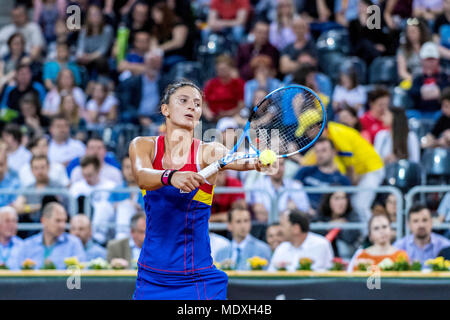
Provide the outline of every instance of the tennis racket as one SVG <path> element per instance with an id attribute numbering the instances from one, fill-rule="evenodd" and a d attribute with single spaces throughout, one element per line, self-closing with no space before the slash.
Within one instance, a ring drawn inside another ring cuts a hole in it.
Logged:
<path id="1" fill-rule="evenodd" d="M 322 133 L 326 124 L 326 111 L 318 95 L 309 88 L 298 85 L 290 85 L 275 90 L 270 93 L 252 109 L 242 134 L 235 145 L 226 156 L 204 168 L 199 172 L 205 179 L 216 173 L 228 164 L 238 160 L 258 158 L 261 152 L 267 149 L 274 151 L 278 158 L 285 158 L 306 151 L 315 143 Z M 237 152 L 242 145 L 247 152 Z"/>

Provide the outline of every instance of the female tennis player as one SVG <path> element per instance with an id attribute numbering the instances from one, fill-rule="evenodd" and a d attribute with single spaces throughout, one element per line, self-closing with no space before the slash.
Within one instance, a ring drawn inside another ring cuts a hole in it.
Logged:
<path id="1" fill-rule="evenodd" d="M 215 267 L 212 260 L 208 228 L 214 185 L 216 178 L 216 173 L 205 180 L 198 172 L 210 164 L 226 155 L 228 151 L 221 143 L 203 143 L 194 137 L 194 129 L 199 121 L 202 111 L 202 91 L 194 84 L 186 79 L 172 83 L 167 87 L 161 102 L 161 112 L 165 116 L 167 130 L 165 136 L 151 137 L 137 137 L 130 143 L 129 152 L 134 176 L 144 195 L 146 218 L 146 235 L 138 262 L 138 275 L 133 299 L 177 299 L 181 300 L 212 299 L 226 299 L 228 278 L 226 274 Z M 256 160 L 228 164 L 225 169 L 242 170 L 263 170 L 268 169 Z"/>

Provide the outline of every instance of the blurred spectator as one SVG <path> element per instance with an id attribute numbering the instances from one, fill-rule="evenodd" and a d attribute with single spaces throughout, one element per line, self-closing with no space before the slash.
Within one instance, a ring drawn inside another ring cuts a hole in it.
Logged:
<path id="1" fill-rule="evenodd" d="M 440 202 L 437 212 L 438 216 L 437 219 L 439 223 L 450 222 L 450 192 L 447 192 Z M 447 230 L 444 235 L 449 239 L 450 239 L 450 230 Z"/>
<path id="2" fill-rule="evenodd" d="M 0 146 L 0 189 L 20 189 L 21 185 L 20 186 L 20 181 L 16 172 L 8 168 L 7 161 L 6 146 L 2 143 Z M 17 196 L 14 194 L 0 194 L 0 207 L 11 205 L 15 202 Z"/>
<path id="3" fill-rule="evenodd" d="M 101 244 L 105 244 L 110 236 L 111 228 L 108 223 L 113 222 L 113 218 L 108 210 L 103 209 L 109 206 L 108 200 L 111 194 L 107 190 L 114 189 L 117 185 L 114 181 L 100 177 L 100 162 L 96 156 L 88 155 L 81 160 L 81 171 L 83 179 L 80 180 L 72 184 L 69 190 L 71 196 L 78 200 L 79 206 L 80 209 L 84 208 L 88 199 L 90 200 L 89 204 L 93 209 L 93 214 L 92 223 L 94 230 L 94 240 Z"/>
<path id="4" fill-rule="evenodd" d="M 357 18 L 358 16 L 358 4 L 359 0 L 344 0 L 342 1 L 338 1 L 336 4 L 335 12 L 335 16 L 336 22 L 345 27 L 348 28 L 349 22 Z"/>
<path id="5" fill-rule="evenodd" d="M 412 261 L 420 261 L 424 267 L 425 260 L 436 258 L 441 250 L 446 247 L 450 246 L 450 240 L 438 234 L 432 232 L 432 214 L 428 208 L 420 204 L 412 206 L 408 213 L 408 224 L 411 234 L 401 239 L 398 239 L 394 244 L 394 246 L 400 249 L 405 250 Z"/>
<path id="6" fill-rule="evenodd" d="M 441 58 L 446 65 L 446 69 L 448 69 L 449 62 L 450 58 L 450 0 L 443 0 L 443 13 L 438 16 L 434 22 L 433 27 L 433 39 L 436 44 L 438 44 L 439 51 Z M 445 70 L 447 74 L 448 70 Z"/>
<path id="7" fill-rule="evenodd" d="M 248 0 L 211 0 L 207 22 L 207 26 L 202 33 L 202 38 L 204 42 L 211 32 L 219 33 L 223 33 L 230 36 L 238 44 L 244 36 L 245 29 L 245 24 L 249 15 L 251 7 Z"/>
<path id="8" fill-rule="evenodd" d="M 66 19 L 58 19 L 55 24 L 55 36 L 56 36 L 55 40 L 47 44 L 47 50 L 46 61 L 55 61 L 58 57 L 58 52 L 57 48 L 59 44 L 66 43 L 68 47 L 69 57 L 75 56 L 76 46 L 75 48 L 76 42 L 75 35 L 80 34 L 77 32 L 73 33 L 67 28 L 66 23 Z M 46 71 L 44 68 L 44 77 Z M 45 68 L 45 63 L 43 67 Z"/>
<path id="9" fill-rule="evenodd" d="M 412 117 L 421 118 L 426 117 L 434 119 L 439 113 L 439 103 L 441 92 L 449 83 L 447 75 L 440 70 L 439 61 L 440 56 L 437 45 L 432 42 L 426 42 L 420 49 L 420 55 L 422 66 L 422 73 L 414 77 L 412 86 L 409 93 L 414 102 L 414 110 L 408 110 L 408 117 Z"/>
<path id="10" fill-rule="evenodd" d="M 244 81 L 240 78 L 234 78 L 234 62 L 229 55 L 221 55 L 216 60 L 216 71 L 217 77 L 209 80 L 204 87 L 203 115 L 207 121 L 216 121 L 220 118 L 226 116 L 233 116 L 239 113 L 244 105 Z"/>
<path id="11" fill-rule="evenodd" d="M 7 45 L 8 43 L 8 53 L 4 55 L 0 61 L 0 69 L 1 75 L 10 79 L 14 78 L 15 71 L 18 65 L 22 63 L 26 63 L 28 55 L 25 51 L 25 37 L 20 33 L 18 32 L 11 35 L 8 40 Z"/>
<path id="12" fill-rule="evenodd" d="M 153 23 L 151 35 L 151 50 L 161 50 L 164 56 L 163 63 L 163 68 L 166 72 L 174 65 L 179 62 L 191 59 L 193 51 L 192 41 L 189 37 L 190 32 L 187 26 L 169 7 L 165 2 L 157 2 L 151 7 L 151 12 Z"/>
<path id="13" fill-rule="evenodd" d="M 61 102 L 59 106 L 58 114 L 61 115 L 67 119 L 69 123 L 71 129 L 76 132 L 86 127 L 85 112 L 82 106 L 79 105 L 72 94 L 68 94 L 61 97 Z"/>
<path id="14" fill-rule="evenodd" d="M 441 111 L 442 113 L 438 120 L 435 123 L 432 129 L 423 139 L 422 148 L 441 147 L 446 148 L 450 147 L 450 87 L 446 87 L 442 92 L 441 101 Z"/>
<path id="15" fill-rule="evenodd" d="M 421 73 L 422 69 L 421 60 L 419 55 L 421 46 L 431 39 L 430 31 L 426 23 L 420 19 L 414 18 L 407 19 L 407 24 L 405 32 L 405 41 L 399 48 L 397 51 L 397 71 L 398 75 L 401 80 L 407 80 L 412 82 L 413 77 Z"/>
<path id="16" fill-rule="evenodd" d="M 326 138 L 319 138 L 315 144 L 314 149 L 316 157 L 316 166 L 305 166 L 300 169 L 294 177 L 294 179 L 300 181 L 304 186 L 311 187 L 317 187 L 335 185 L 340 185 L 347 186 L 351 185 L 350 179 L 340 173 L 334 161 L 336 154 L 336 150 L 332 141 Z M 308 196 L 312 209 L 317 211 L 323 194 L 319 193 L 310 193 Z"/>
<path id="17" fill-rule="evenodd" d="M 100 162 L 100 178 L 112 181 L 118 185 L 122 185 L 123 181 L 121 171 L 114 165 L 108 163 L 106 147 L 102 138 L 94 135 L 88 141 L 86 145 L 86 151 L 84 156 L 95 156 Z M 83 179 L 81 166 L 79 159 L 77 160 L 73 160 L 78 163 L 73 162 L 68 168 L 70 175 L 71 185 Z"/>
<path id="18" fill-rule="evenodd" d="M 18 218 L 16 210 L 12 207 L 6 206 L 0 208 L 0 258 L 1 256 L 0 265 L 5 266 L 11 270 L 19 270 L 20 266 L 19 255 L 23 245 L 23 240 L 17 236 L 18 222 Z"/>
<path id="19" fill-rule="evenodd" d="M 397 200 L 396 196 L 392 193 L 391 193 L 380 198 L 383 200 L 379 200 L 378 203 L 374 205 L 373 209 L 374 213 L 375 211 L 385 213 L 388 215 L 391 222 L 394 223 L 397 221 Z"/>
<path id="20" fill-rule="evenodd" d="M 25 64 L 20 64 L 16 67 L 15 76 L 15 84 L 9 85 L 3 90 L 2 99 L 0 105 L 1 109 L 6 107 L 18 111 L 20 110 L 19 103 L 20 99 L 25 95 L 29 93 L 36 95 L 41 103 L 43 102 L 46 96 L 46 92 L 44 86 L 38 82 L 32 81 L 32 73 L 29 65 Z"/>
<path id="21" fill-rule="evenodd" d="M 292 179 L 284 178 L 285 166 L 285 159 L 278 159 L 278 169 L 276 173 L 272 175 L 260 175 L 259 179 L 254 183 L 252 187 L 265 190 L 273 197 L 280 195 L 278 203 L 278 212 L 284 211 L 287 209 L 298 209 L 304 212 L 310 212 L 310 203 L 307 195 L 302 189 L 302 184 L 299 182 Z M 267 194 L 259 192 L 252 192 L 250 202 L 254 211 L 257 211 L 265 209 L 267 217 L 269 212 L 271 212 L 272 204 Z"/>
<path id="22" fill-rule="evenodd" d="M 374 188 L 382 183 L 384 176 L 384 165 L 382 160 L 375 150 L 373 146 L 354 129 L 329 120 L 322 136 L 328 137 L 333 143 L 337 151 L 337 164 L 340 171 L 348 176 L 353 185 L 357 185 L 361 188 Z M 352 204 L 354 209 L 360 216 L 361 221 L 367 221 L 371 214 L 370 208 L 376 194 L 370 191 L 359 191 L 354 194 L 352 198 Z M 314 152 L 309 151 L 302 160 L 302 165 L 315 164 Z M 309 128 L 305 126 L 305 130 L 309 130 Z"/>
<path id="23" fill-rule="evenodd" d="M 25 39 L 25 51 L 30 54 L 30 58 L 34 61 L 40 59 L 42 51 L 45 49 L 45 41 L 41 29 L 37 23 L 28 21 L 28 16 L 27 9 L 24 5 L 18 4 L 12 9 L 11 13 L 12 23 L 7 25 L 0 29 L 0 56 L 4 56 L 8 51 L 7 42 L 11 35 L 17 32 L 22 33 Z"/>
<path id="24" fill-rule="evenodd" d="M 270 247 L 265 243 L 257 239 L 250 235 L 251 225 L 251 219 L 250 212 L 245 209 L 231 209 L 228 214 L 228 229 L 231 233 L 232 237 L 231 244 L 217 252 L 216 258 L 219 263 L 230 262 L 234 265 L 235 270 L 250 270 L 250 267 L 247 261 L 247 259 L 257 256 L 270 261 L 271 251 Z"/>
<path id="25" fill-rule="evenodd" d="M 41 106 L 38 98 L 33 94 L 28 93 L 22 97 L 19 101 L 20 113 L 18 117 L 12 121 L 21 126 L 25 134 L 29 138 L 42 135 L 48 127 L 50 123 L 49 119 L 41 114 Z"/>
<path id="26" fill-rule="evenodd" d="M 57 77 L 56 84 L 48 93 L 44 100 L 42 112 L 45 115 L 50 116 L 54 116 L 58 114 L 60 105 L 61 103 L 61 99 L 63 96 L 71 94 L 74 98 L 76 102 L 80 107 L 84 108 L 86 103 L 86 96 L 82 89 L 76 86 L 75 80 L 73 72 L 69 69 L 65 68 L 60 70 Z"/>
<path id="27" fill-rule="evenodd" d="M 50 197 L 61 204 L 63 199 L 60 195 L 55 195 L 48 194 L 44 195 L 40 194 L 26 194 L 19 195 L 14 205 L 20 217 L 20 222 L 39 222 L 41 218 L 42 210 L 49 198 Z M 26 187 L 25 189 L 36 191 L 40 190 L 44 191 L 49 188 L 63 190 L 64 186 L 61 185 L 58 180 L 52 180 L 49 176 L 49 167 L 50 165 L 48 159 L 45 155 L 41 155 L 33 157 L 30 162 L 31 171 L 35 179 L 34 183 Z"/>
<path id="28" fill-rule="evenodd" d="M 438 256 L 440 257 L 442 257 L 446 260 L 450 260 L 450 247 L 448 247 L 443 249 L 439 252 Z"/>
<path id="29" fill-rule="evenodd" d="M 130 237 L 118 240 L 112 240 L 108 242 L 107 249 L 107 258 L 108 262 L 112 263 L 116 259 L 122 259 L 129 263 L 128 264 L 130 267 L 133 262 L 138 260 L 143 243 L 144 243 L 146 227 L 146 217 L 144 213 L 137 213 L 131 218 L 130 227 Z"/>
<path id="30" fill-rule="evenodd" d="M 280 69 L 281 73 L 286 74 L 292 73 L 299 69 L 301 65 L 299 58 L 303 52 L 308 52 L 311 56 L 316 57 L 317 53 L 316 45 L 309 35 L 309 28 L 308 24 L 305 19 L 298 16 L 294 16 L 292 24 L 292 28 L 294 32 L 296 37 L 295 42 L 292 43 L 283 48 L 281 52 L 280 65 Z"/>
<path id="31" fill-rule="evenodd" d="M 270 92 L 282 86 L 282 84 L 279 80 L 275 78 L 276 72 L 273 67 L 272 62 L 269 56 L 265 55 L 260 55 L 252 58 L 250 65 L 254 75 L 253 79 L 249 80 L 245 83 L 244 92 L 244 97 L 245 105 L 248 109 L 256 105 L 253 103 L 256 90 L 261 89 Z"/>
<path id="32" fill-rule="evenodd" d="M 47 136 L 37 136 L 32 138 L 28 144 L 27 149 L 32 152 L 33 157 L 48 157 L 49 144 Z M 66 169 L 61 163 L 55 162 L 50 161 L 49 168 L 49 173 L 48 173 L 50 180 L 57 181 L 64 187 L 67 187 L 69 184 L 69 180 Z M 30 162 L 27 162 L 21 169 L 19 173 L 20 181 L 22 186 L 25 187 L 35 184 L 36 179 L 32 171 Z"/>
<path id="33" fill-rule="evenodd" d="M 293 22 L 296 11 L 294 5 L 293 0 L 278 0 L 276 8 L 276 16 L 272 21 L 270 25 L 269 42 L 279 50 L 282 50 L 289 45 L 296 41 L 296 35 L 293 29 Z"/>
<path id="34" fill-rule="evenodd" d="M 413 0 L 402 1 L 396 0 L 386 0 L 386 3 L 383 15 L 384 20 L 388 28 L 392 31 L 399 29 L 404 24 L 405 20 L 413 15 Z"/>
<path id="35" fill-rule="evenodd" d="M 80 33 L 78 39 L 76 56 L 78 64 L 85 66 L 90 72 L 91 77 L 100 74 L 108 75 L 108 68 L 107 55 L 111 47 L 114 37 L 114 30 L 110 25 L 106 24 L 100 7 L 94 4 L 91 4 L 88 9 L 86 23 Z"/>
<path id="36" fill-rule="evenodd" d="M 241 78 L 246 81 L 251 80 L 254 76 L 256 79 L 255 71 L 255 67 L 252 63 L 256 57 L 263 56 L 269 58 L 271 68 L 273 68 L 274 74 L 271 75 L 276 77 L 279 61 L 279 50 L 269 43 L 269 25 L 264 21 L 259 20 L 254 25 L 251 32 L 254 38 L 252 42 L 243 43 L 239 46 L 237 54 L 237 65 Z"/>
<path id="37" fill-rule="evenodd" d="M 391 245 L 391 239 L 392 231 L 389 218 L 386 214 L 375 214 L 369 219 L 368 226 L 368 234 L 371 245 L 364 249 L 360 249 L 354 254 L 352 259 L 348 266 L 347 272 L 357 271 L 359 263 L 363 263 L 370 262 L 370 265 L 377 265 L 385 259 L 388 258 L 394 262 L 399 256 L 403 256 L 412 261 L 414 261 L 414 257 L 411 256 L 408 251 L 396 246 Z"/>
<path id="38" fill-rule="evenodd" d="M 75 85 L 79 87 L 82 85 L 80 68 L 74 61 L 69 61 L 70 55 L 68 44 L 65 42 L 59 42 L 56 46 L 56 60 L 45 62 L 43 69 L 43 80 L 46 88 L 49 90 L 53 89 L 57 85 L 57 81 L 60 71 L 67 68 L 71 71 L 74 78 Z"/>
<path id="39" fill-rule="evenodd" d="M 70 234 L 71 234 L 77 237 L 81 240 L 85 253 L 87 262 L 97 258 L 101 258 L 106 259 L 106 249 L 99 245 L 95 243 L 92 239 L 92 230 L 91 223 L 89 219 L 85 214 L 79 214 L 72 217 L 70 221 Z"/>
<path id="40" fill-rule="evenodd" d="M 438 17 L 443 11 L 443 6 L 444 0 L 413 0 L 413 16 L 415 17 L 422 18 L 430 23 L 435 21 L 436 17 Z"/>
<path id="41" fill-rule="evenodd" d="M 364 87 L 358 83 L 358 76 L 354 68 L 340 73 L 339 79 L 339 83 L 335 86 L 332 98 L 333 103 L 332 104 L 334 112 L 337 113 L 346 105 L 352 108 L 356 111 L 358 115 L 362 115 L 364 112 L 364 107 L 366 103 L 367 99 L 367 95 L 366 91 Z"/>
<path id="42" fill-rule="evenodd" d="M 360 133 L 363 138 L 370 142 L 370 135 L 368 131 L 366 130 L 362 130 L 362 126 L 359 118 L 356 111 L 352 108 L 346 105 L 344 105 L 339 111 L 337 114 L 337 118 L 338 122 L 354 129 Z"/>
<path id="43" fill-rule="evenodd" d="M 120 121 L 125 123 L 130 122 L 135 122 L 139 121 L 142 126 L 149 126 L 152 122 L 161 123 L 163 118 L 160 112 L 160 98 L 164 89 L 164 85 L 161 76 L 160 72 L 162 65 L 162 56 L 156 52 L 151 52 L 145 55 L 145 73 L 131 77 L 120 83 L 117 89 L 117 96 L 120 102 Z"/>
<path id="44" fill-rule="evenodd" d="M 53 263 L 57 269 L 67 269 L 63 259 L 71 257 L 76 257 L 80 262 L 84 262 L 86 258 L 82 243 L 78 238 L 65 232 L 67 218 L 67 214 L 63 206 L 55 202 L 50 202 L 43 209 L 41 221 L 43 227 L 43 231 L 25 240 L 20 255 L 20 264 L 26 259 L 30 259 L 34 261 L 38 269 L 49 263 Z"/>
<path id="45" fill-rule="evenodd" d="M 358 215 L 353 210 L 349 195 L 344 192 L 337 191 L 337 192 L 327 194 L 322 197 L 321 205 L 317 211 L 317 216 L 312 219 L 316 222 L 339 223 L 356 222 L 360 222 Z M 360 235 L 360 230 L 340 230 L 334 239 L 329 239 L 331 242 L 333 247 L 334 255 L 344 258 L 350 258 L 355 251 Z M 319 234 L 325 235 L 333 230 L 323 230 L 321 231 L 315 231 Z"/>
<path id="46" fill-rule="evenodd" d="M 211 213 L 210 222 L 227 222 L 227 215 L 228 211 L 237 208 L 246 208 L 245 197 L 245 193 L 235 193 L 231 194 L 215 194 L 213 200 L 211 209 Z M 226 171 L 218 172 L 216 183 L 216 187 L 238 187 L 242 188 L 243 186 L 240 180 L 232 177 L 228 175 Z"/>
<path id="47" fill-rule="evenodd" d="M 305 86 L 311 89 L 316 92 L 325 108 L 328 109 L 329 103 L 330 103 L 331 91 L 327 92 L 323 90 L 324 86 L 319 86 L 320 77 L 317 71 L 317 67 L 308 63 L 301 63 L 299 68 L 294 72 L 292 81 L 293 83 Z M 299 59 L 306 56 L 302 54 Z"/>
<path id="48" fill-rule="evenodd" d="M 284 236 L 282 226 L 278 223 L 273 223 L 267 227 L 266 232 L 266 240 L 270 247 L 273 253 L 284 240 Z"/>
<path id="49" fill-rule="evenodd" d="M 409 131 L 408 122 L 404 109 L 401 108 L 391 107 L 384 113 L 384 126 L 389 129 L 385 129 L 381 130 L 375 135 L 374 144 L 375 149 L 386 164 L 395 162 L 402 159 L 406 159 L 416 163 L 420 162 L 420 145 L 419 140 L 414 131 Z"/>
<path id="50" fill-rule="evenodd" d="M 65 18 L 66 14 L 66 9 L 67 5 L 66 0 L 34 0 L 33 3 L 33 18 L 34 22 L 39 24 L 43 32 L 43 36 L 44 36 L 47 43 L 54 41 L 56 38 L 55 29 L 56 21 L 61 18 Z"/>
<path id="51" fill-rule="evenodd" d="M 51 124 L 49 130 L 51 137 L 48 153 L 48 157 L 50 162 L 57 162 L 63 164 L 65 167 L 72 160 L 85 154 L 85 145 L 81 141 L 72 139 L 70 136 L 70 128 L 69 121 L 65 117 L 61 116 L 57 116 L 52 119 Z"/>
<path id="52" fill-rule="evenodd" d="M 8 160 L 8 167 L 18 173 L 22 167 L 24 165 L 29 162 L 32 156 L 31 152 L 26 149 L 22 144 L 22 133 L 19 126 L 15 124 L 8 124 L 3 130 L 2 134 L 2 138 L 5 143 L 6 147 L 6 151 Z"/>
<path id="53" fill-rule="evenodd" d="M 351 45 L 353 53 L 364 60 L 368 65 L 377 57 L 386 54 L 389 43 L 389 37 L 380 29 L 374 28 L 368 29 L 367 22 L 369 18 L 368 13 L 368 7 L 374 4 L 369 0 L 360 0 L 358 3 L 358 17 L 350 22 L 348 27 Z"/>
<path id="54" fill-rule="evenodd" d="M 209 236 L 210 238 L 211 254 L 213 261 L 217 261 L 216 256 L 219 251 L 229 246 L 230 246 L 231 242 L 226 238 L 216 233 L 210 231 Z"/>
<path id="55" fill-rule="evenodd" d="M 143 210 L 145 206 L 142 192 L 133 193 L 111 193 L 110 201 L 114 207 L 110 208 L 111 210 L 115 210 L 115 220 L 116 226 L 115 239 L 119 239 L 127 237 L 129 232 L 129 225 L 131 217 L 138 212 Z M 131 161 L 128 155 L 122 159 L 122 167 L 123 183 L 117 186 L 130 188 L 134 187 L 139 188 L 134 177 L 131 166 Z"/>
<path id="56" fill-rule="evenodd" d="M 368 102 L 369 110 L 364 113 L 360 118 L 360 121 L 362 126 L 362 130 L 364 130 L 369 134 L 370 140 L 369 140 L 373 145 L 376 134 L 381 130 L 387 129 L 383 121 L 385 114 L 388 110 L 390 103 L 390 93 L 386 88 L 379 86 L 374 89 L 368 93 Z"/>
<path id="57" fill-rule="evenodd" d="M 121 74 L 119 80 L 123 81 L 127 79 L 131 76 L 141 75 L 146 72 L 146 67 L 144 61 L 145 55 L 150 49 L 150 33 L 147 31 L 137 31 L 134 36 L 133 45 L 129 50 L 124 59 L 118 64 L 117 69 Z"/>
<path id="58" fill-rule="evenodd" d="M 115 123 L 117 119 L 118 107 L 118 100 L 113 94 L 108 92 L 108 88 L 106 84 L 102 82 L 96 82 L 93 86 L 92 98 L 87 102 L 86 107 L 86 111 L 87 125 L 110 125 Z"/>
<path id="59" fill-rule="evenodd" d="M 276 271 L 280 268 L 284 267 L 289 271 L 295 271 L 298 267 L 301 258 L 308 258 L 312 260 L 312 270 L 317 271 L 325 271 L 332 267 L 333 251 L 330 242 L 325 238 L 315 233 L 310 232 L 308 215 L 298 210 L 289 210 L 280 214 L 280 222 L 286 241 L 281 243 L 274 252 L 268 270 L 271 271 Z"/>
<path id="60" fill-rule="evenodd" d="M 129 43 L 134 43 L 134 35 L 139 31 L 150 31 L 152 22 L 151 19 L 150 4 L 142 0 L 134 1 L 136 0 L 129 0 L 123 8 L 127 7 L 130 3 L 131 10 L 131 14 L 128 15 L 127 26 L 130 31 Z"/>

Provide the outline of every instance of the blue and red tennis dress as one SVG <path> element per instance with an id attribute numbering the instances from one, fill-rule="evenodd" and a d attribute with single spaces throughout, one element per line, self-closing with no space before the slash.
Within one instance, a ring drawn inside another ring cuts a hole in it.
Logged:
<path id="1" fill-rule="evenodd" d="M 208 223 L 210 216 L 214 185 L 204 183 L 190 193 L 181 193 L 179 189 L 172 186 L 164 186 L 156 190 L 150 191 L 142 190 L 145 204 L 146 222 L 146 233 L 145 238 L 138 261 L 138 274 L 133 299 L 194 300 L 226 299 L 228 277 L 225 273 L 214 266 L 211 253 Z M 198 150 L 201 142 L 197 139 L 193 139 L 190 152 L 190 161 L 178 171 L 188 171 L 199 172 Z M 163 167 L 164 143 L 164 136 L 158 136 L 156 140 L 156 150 L 153 162 L 153 168 L 159 170 L 170 169 Z"/>

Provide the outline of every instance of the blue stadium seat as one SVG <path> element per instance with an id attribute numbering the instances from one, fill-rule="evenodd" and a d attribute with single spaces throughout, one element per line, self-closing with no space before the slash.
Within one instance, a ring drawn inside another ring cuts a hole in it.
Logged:
<path id="1" fill-rule="evenodd" d="M 395 85 L 398 81 L 396 57 L 392 56 L 385 56 L 383 57 L 377 57 L 371 64 L 369 68 L 369 82 L 372 84 L 383 84 L 391 86 Z"/>
<path id="2" fill-rule="evenodd" d="M 424 167 L 427 180 L 428 181 L 430 177 L 438 177 L 441 182 L 446 179 L 450 177 L 450 149 L 438 148 L 431 148 L 425 150 L 421 158 L 421 161 Z"/>
<path id="3" fill-rule="evenodd" d="M 421 185 L 423 181 L 422 169 L 420 164 L 418 163 L 411 162 L 407 160 L 399 160 L 398 162 L 392 163 L 385 166 L 385 184 L 399 188 L 402 192 L 406 193 L 409 189 L 417 185 Z"/>
<path id="4" fill-rule="evenodd" d="M 350 51 L 350 43 L 348 30 L 344 28 L 340 29 L 333 29 L 322 33 L 319 37 L 316 44 L 319 53 L 332 52 L 339 52 L 345 55 L 348 55 Z"/>
<path id="5" fill-rule="evenodd" d="M 399 108 L 408 109 L 410 109 L 414 107 L 414 103 L 413 101 L 406 91 L 399 87 L 395 87 L 392 92 L 392 106 Z"/>
<path id="6" fill-rule="evenodd" d="M 223 35 L 212 33 L 208 36 L 207 41 L 200 44 L 198 48 L 198 60 L 202 67 L 202 79 L 209 79 L 215 77 L 215 60 L 217 56 L 228 53 L 232 55 L 233 50 L 232 46 L 228 40 Z"/>
<path id="7" fill-rule="evenodd" d="M 358 82 L 361 84 L 365 84 L 367 81 L 367 67 L 365 62 L 360 58 L 356 56 L 346 57 L 341 63 L 340 68 L 341 73 L 342 72 L 346 72 L 352 69 L 357 72 L 356 73 L 358 78 Z"/>
<path id="8" fill-rule="evenodd" d="M 339 74 L 339 70 L 343 60 L 345 59 L 345 55 L 343 53 L 339 52 L 335 52 L 331 51 L 332 52 L 319 53 L 319 65 L 321 70 L 332 79 L 336 82 L 336 78 Z"/>

